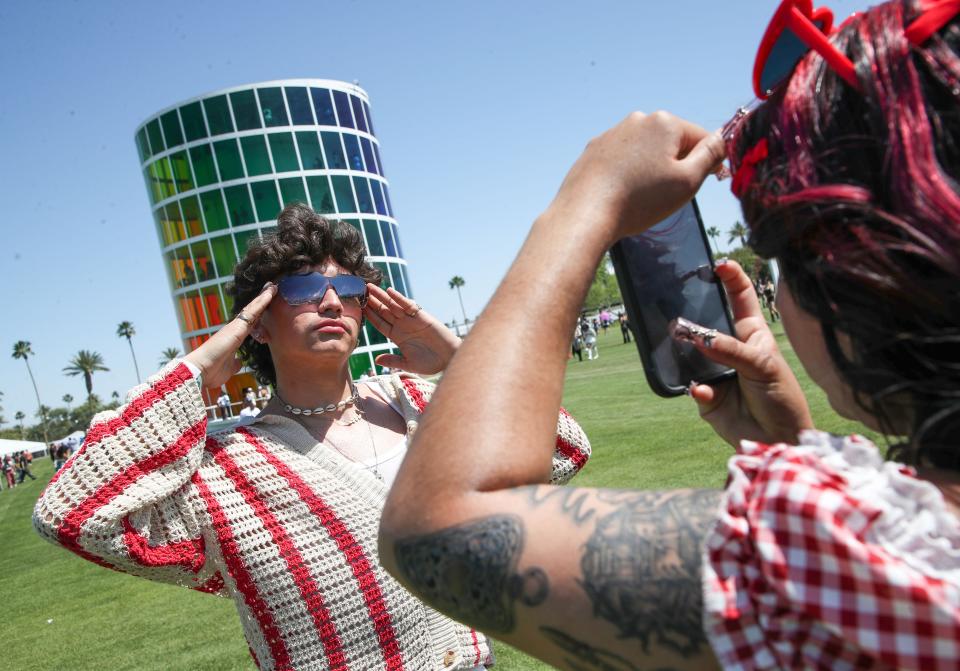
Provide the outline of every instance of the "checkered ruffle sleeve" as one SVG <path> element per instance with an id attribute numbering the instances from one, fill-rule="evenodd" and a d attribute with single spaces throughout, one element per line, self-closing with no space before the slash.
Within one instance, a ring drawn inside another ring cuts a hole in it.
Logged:
<path id="1" fill-rule="evenodd" d="M 729 463 L 730 479 L 723 504 L 704 548 L 704 627 L 719 660 L 726 669 L 846 668 L 957 669 L 960 658 L 960 521 L 949 512 L 937 487 L 915 477 L 913 470 L 882 459 L 876 447 L 861 436 L 839 437 L 812 431 L 804 433 L 798 446 L 745 443 Z"/>

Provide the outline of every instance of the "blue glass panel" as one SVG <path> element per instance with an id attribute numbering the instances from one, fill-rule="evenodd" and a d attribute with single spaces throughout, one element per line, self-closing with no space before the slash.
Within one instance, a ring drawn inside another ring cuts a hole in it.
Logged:
<path id="1" fill-rule="evenodd" d="M 338 212 L 343 213 L 356 212 L 357 208 L 354 200 L 353 191 L 350 184 L 350 179 L 346 176 L 339 175 L 331 177 L 331 180 L 337 204 Z"/>
<path id="2" fill-rule="evenodd" d="M 382 194 L 381 185 L 379 180 L 370 180 L 370 185 L 375 204 L 375 208 L 378 214 L 383 215 L 387 215 L 385 203 Z"/>
<path id="3" fill-rule="evenodd" d="M 334 90 L 333 95 L 340 126 L 345 127 L 355 128 L 349 102 L 349 97 L 345 92 Z"/>
<path id="4" fill-rule="evenodd" d="M 294 125 L 312 125 L 315 123 L 307 90 L 305 87 L 286 87 L 285 91 L 291 118 Z"/>
<path id="5" fill-rule="evenodd" d="M 266 88 L 258 89 L 257 93 L 259 100 L 264 122 L 267 127 L 288 125 L 288 121 L 281 88 L 277 87 Z"/>
<path id="6" fill-rule="evenodd" d="M 330 96 L 329 90 L 324 88 L 312 88 L 310 89 L 316 115 L 316 121 L 318 125 L 323 125 L 336 126 L 336 120 Z"/>
<path id="7" fill-rule="evenodd" d="M 412 298 L 413 294 L 412 287 L 410 282 L 408 270 L 406 265 L 401 265 L 401 274 L 408 292 L 406 297 Z"/>
<path id="8" fill-rule="evenodd" d="M 350 133 L 344 133 L 343 138 L 348 164 L 351 169 L 358 171 L 364 171 L 363 159 L 359 142 L 356 136 Z"/>
<path id="9" fill-rule="evenodd" d="M 389 194 L 389 190 L 386 184 L 382 184 L 383 193 L 385 198 L 388 212 L 388 216 L 395 218 L 394 212 L 392 206 L 391 200 Z"/>
<path id="10" fill-rule="evenodd" d="M 350 100 L 357 128 L 362 131 L 367 132 L 368 130 L 363 114 L 361 103 L 362 101 L 358 98 L 354 96 L 350 96 Z"/>
<path id="11" fill-rule="evenodd" d="M 365 101 L 362 101 L 362 106 L 364 110 L 369 133 L 375 136 L 375 133 L 369 106 Z"/>
<path id="12" fill-rule="evenodd" d="M 339 134 L 332 132 L 321 132 L 322 137 L 323 147 L 326 154 L 328 168 L 333 169 L 344 169 L 348 167 L 343 152 Z"/>
<path id="13" fill-rule="evenodd" d="M 359 139 L 366 166 L 367 171 L 372 173 L 379 174 L 373 155 L 372 146 L 367 137 L 360 137 Z"/>
<path id="14" fill-rule="evenodd" d="M 393 263 L 389 264 L 394 283 L 395 289 L 405 296 L 409 295 L 401 272 L 399 264 Z"/>
<path id="15" fill-rule="evenodd" d="M 402 250 L 402 246 L 400 241 L 399 232 L 398 228 L 396 224 L 390 224 L 397 250 L 397 256 L 401 258 L 405 258 Z"/>
<path id="16" fill-rule="evenodd" d="M 386 177 L 379 148 L 377 144 L 373 144 L 373 150 L 375 155 L 376 161 L 378 168 L 377 172 L 382 176 Z"/>
<path id="17" fill-rule="evenodd" d="M 393 238 L 393 234 L 388 222 L 383 221 L 379 221 L 379 225 L 381 230 L 381 234 L 385 244 L 386 255 L 395 257 L 399 255 Z"/>

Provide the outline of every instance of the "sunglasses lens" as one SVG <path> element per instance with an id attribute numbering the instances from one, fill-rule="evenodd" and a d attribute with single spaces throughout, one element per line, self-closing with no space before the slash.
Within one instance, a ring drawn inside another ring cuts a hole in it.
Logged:
<path id="1" fill-rule="evenodd" d="M 317 272 L 304 275 L 289 275 L 278 281 L 278 290 L 281 296 L 289 305 L 294 306 L 321 300 L 326 288 L 326 279 Z"/>
<path id="2" fill-rule="evenodd" d="M 760 79 L 760 86 L 763 91 L 771 91 L 775 89 L 787 79 L 796 65 L 810 49 L 790 28 L 785 27 L 773 46 L 764 64 Z"/>
<path id="3" fill-rule="evenodd" d="M 351 275 L 340 275 L 330 279 L 331 283 L 341 301 L 350 300 L 355 300 L 362 306 L 366 303 L 367 291 L 366 282 L 361 278 Z"/>

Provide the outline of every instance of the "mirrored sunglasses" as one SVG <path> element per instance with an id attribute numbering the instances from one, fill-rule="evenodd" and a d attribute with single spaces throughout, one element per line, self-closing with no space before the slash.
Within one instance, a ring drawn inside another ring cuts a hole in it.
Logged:
<path id="1" fill-rule="evenodd" d="M 367 303 L 367 285 L 363 279 L 354 275 L 343 274 L 332 277 L 328 277 L 318 272 L 312 272 L 305 274 L 298 274 L 288 275 L 280 279 L 277 283 L 279 294 L 288 305 L 295 306 L 310 303 L 320 303 L 328 289 L 332 287 L 341 302 L 352 301 L 362 307 Z"/>

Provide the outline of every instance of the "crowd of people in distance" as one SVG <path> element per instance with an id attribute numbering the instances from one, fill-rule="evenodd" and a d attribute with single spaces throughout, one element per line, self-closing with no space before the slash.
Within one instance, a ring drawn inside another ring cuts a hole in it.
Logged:
<path id="1" fill-rule="evenodd" d="M 624 344 L 632 342 L 631 328 L 626 313 L 621 311 L 615 316 L 604 306 L 596 316 L 590 317 L 583 313 L 575 326 L 569 358 L 577 357 L 577 361 L 582 361 L 585 352 L 588 360 L 599 359 L 598 336 L 601 330 L 605 334 L 614 321 L 618 323 Z"/>
<path id="2" fill-rule="evenodd" d="M 25 479 L 28 477 L 32 480 L 37 480 L 36 476 L 32 473 L 31 468 L 33 460 L 33 456 L 28 450 L 24 450 L 14 453 L 9 453 L 3 456 L 0 460 L 0 466 L 3 472 L 3 477 L 0 483 L 5 483 L 7 489 L 12 489 L 16 486 L 24 483 Z"/>

